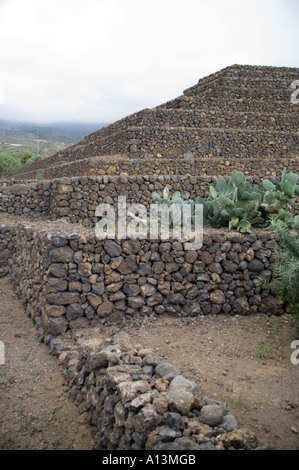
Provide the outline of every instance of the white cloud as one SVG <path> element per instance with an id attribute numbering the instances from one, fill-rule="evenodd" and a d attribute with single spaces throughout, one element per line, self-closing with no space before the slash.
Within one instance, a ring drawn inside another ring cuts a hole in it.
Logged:
<path id="1" fill-rule="evenodd" d="M 0 118 L 18 118 L 41 121 L 60 120 L 113 121 L 145 107 L 153 107 L 177 96 L 186 88 L 193 85 L 203 76 L 235 63 L 243 64 L 296 66 L 298 37 L 297 26 L 295 20 L 296 0 L 176 0 L 124 0 L 10 0 L 0 1 L 0 82 L 4 84 L 6 93 L 5 105 L 0 105 Z"/>

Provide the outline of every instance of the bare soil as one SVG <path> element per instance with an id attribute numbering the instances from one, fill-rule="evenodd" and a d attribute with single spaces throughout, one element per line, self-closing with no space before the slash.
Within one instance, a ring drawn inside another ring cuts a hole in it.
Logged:
<path id="1" fill-rule="evenodd" d="M 69 390 L 64 371 L 50 351 L 49 347 L 39 341 L 36 335 L 36 329 L 31 319 L 26 315 L 22 304 L 13 292 L 9 278 L 0 278 L 0 340 L 4 342 L 5 350 L 5 364 L 0 366 L 0 450 L 87 450 L 92 449 L 92 439 L 89 427 L 86 422 L 86 415 L 80 414 L 77 406 L 69 400 L 68 395 Z"/>
<path id="2" fill-rule="evenodd" d="M 292 329 L 293 318 L 289 315 L 278 317 L 264 315 L 252 316 L 230 316 L 216 315 L 196 319 L 163 317 L 139 327 L 125 329 L 133 339 L 133 344 L 139 343 L 154 350 L 158 356 L 167 359 L 175 365 L 183 376 L 198 383 L 206 397 L 226 402 L 230 413 L 235 416 L 240 427 L 245 427 L 254 432 L 258 439 L 260 447 L 273 447 L 279 450 L 299 450 L 299 365 L 292 364 L 291 359 L 291 343 L 296 338 Z"/>
<path id="3" fill-rule="evenodd" d="M 280 450 L 299 450 L 299 366 L 291 363 L 291 344 L 295 337 L 291 328 L 292 317 L 288 315 L 277 317 L 262 315 L 249 317 L 245 316 L 228 317 L 220 315 L 194 319 L 165 317 L 149 318 L 129 324 L 123 329 L 131 335 L 133 344 L 151 348 L 161 358 L 170 360 L 185 377 L 198 382 L 205 396 L 227 402 L 230 413 L 236 417 L 240 427 L 245 427 L 256 433 L 260 446 L 270 446 Z M 31 319 L 26 316 L 22 305 L 13 292 L 10 281 L 7 277 L 0 280 L 0 340 L 5 344 L 5 364 L 0 366 L 0 450 L 57 450 L 91 450 L 93 445 L 92 437 L 85 414 L 68 399 L 68 386 L 63 368 L 51 354 L 48 347 L 37 339 L 36 331 Z M 105 336 L 117 329 L 106 327 Z"/>

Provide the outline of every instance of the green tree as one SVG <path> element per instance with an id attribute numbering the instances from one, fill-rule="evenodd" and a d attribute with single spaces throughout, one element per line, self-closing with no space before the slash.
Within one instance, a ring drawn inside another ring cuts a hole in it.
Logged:
<path id="1" fill-rule="evenodd" d="M 18 170 L 21 166 L 21 164 L 20 160 L 15 158 L 12 156 L 8 154 L 1 153 L 0 156 L 0 174 L 3 175 L 7 174 L 11 174 Z"/>
<path id="2" fill-rule="evenodd" d="M 23 154 L 23 155 L 20 160 L 22 165 L 26 164 L 28 161 L 29 160 L 32 158 L 32 155 L 28 153 L 27 153 Z"/>

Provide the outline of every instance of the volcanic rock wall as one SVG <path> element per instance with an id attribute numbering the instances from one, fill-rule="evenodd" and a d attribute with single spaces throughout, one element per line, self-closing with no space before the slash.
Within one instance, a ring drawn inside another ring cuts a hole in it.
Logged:
<path id="1" fill-rule="evenodd" d="M 183 243 L 140 240 L 98 240 L 93 232 L 63 221 L 48 221 L 24 222 L 15 217 L 0 224 L 0 277 L 9 274 L 15 289 L 24 304 L 27 314 L 35 323 L 39 338 L 47 344 L 66 370 L 71 390 L 70 397 L 88 416 L 88 421 L 93 429 L 95 449 L 124 450 L 199 450 L 252 449 L 258 446 L 256 435 L 240 427 L 224 403 L 204 397 L 198 384 L 184 378 L 173 364 L 159 358 L 150 350 L 131 345 L 129 338 L 121 334 L 105 340 L 100 333 L 100 325 L 110 324 L 117 325 L 130 318 L 165 314 L 180 316 L 192 316 L 226 313 L 250 314 L 258 312 L 279 314 L 282 310 L 281 302 L 258 283 L 257 276 L 261 274 L 270 279 L 272 275 L 274 237 L 272 233 L 260 231 L 247 235 L 221 230 L 206 230 L 201 250 L 186 251 Z"/>
<path id="2" fill-rule="evenodd" d="M 13 214 L 29 218 L 36 217 L 49 217 L 53 220 L 66 217 L 70 222 L 93 226 L 100 220 L 95 214 L 97 207 L 100 203 L 112 204 L 116 211 L 119 196 L 125 196 L 128 204 L 139 203 L 147 207 L 154 202 L 152 198 L 152 191 L 162 192 L 166 185 L 171 193 L 179 190 L 184 200 L 193 199 L 199 196 L 205 198 L 209 196 L 209 187 L 215 185 L 216 177 L 206 177 L 187 175 L 152 175 L 148 176 L 140 175 L 135 176 L 121 175 L 104 175 L 97 177 L 83 177 L 63 178 L 52 180 L 25 182 L 26 181 L 16 183 L 12 180 L 5 181 L 0 187 L 0 213 Z M 255 185 L 261 187 L 261 179 L 256 178 L 247 178 Z M 299 201 L 297 197 L 293 210 L 294 214 L 299 213 Z"/>
<path id="3" fill-rule="evenodd" d="M 47 222 L 24 222 L 0 226 L 0 271 L 2 275 L 10 273 L 15 286 L 26 306 L 27 314 L 34 319 L 43 337 L 48 334 L 57 335 L 64 333 L 69 329 L 84 328 L 101 319 L 107 322 L 120 323 L 124 317 L 165 314 L 180 316 L 194 316 L 210 314 L 257 313 L 281 313 L 281 302 L 257 281 L 259 273 L 270 280 L 272 276 L 273 250 L 275 242 L 273 233 L 258 230 L 251 234 L 242 234 L 225 230 L 208 229 L 204 231 L 203 244 L 201 250 L 188 250 L 184 243 L 178 241 L 138 240 L 99 240 L 94 232 L 62 221 Z"/>
<path id="4" fill-rule="evenodd" d="M 95 429 L 95 447 L 99 449 L 143 450 L 190 450 L 239 448 L 248 449 L 257 447 L 256 437 L 249 432 L 240 428 L 224 404 L 203 397 L 198 385 L 183 378 L 173 365 L 160 360 L 152 352 L 130 344 L 129 339 L 120 335 L 109 340 L 100 338 L 99 325 L 120 325 L 128 319 L 166 314 L 181 317 L 194 317 L 211 314 L 280 314 L 283 310 L 282 302 L 260 284 L 258 275 L 272 279 L 275 241 L 273 233 L 256 229 L 252 234 L 206 229 L 201 250 L 187 250 L 183 242 L 175 240 L 99 240 L 93 230 L 81 227 L 97 223 L 96 206 L 103 202 L 115 206 L 119 196 L 126 196 L 128 203 L 150 204 L 152 191 L 162 191 L 167 184 L 171 192 L 178 190 L 184 199 L 207 196 L 209 187 L 220 176 L 230 176 L 234 169 L 242 170 L 252 183 L 260 185 L 263 178 L 271 176 L 279 179 L 283 167 L 298 174 L 298 106 L 291 102 L 291 83 L 299 77 L 299 69 L 268 67 L 233 66 L 202 79 L 181 96 L 152 110 L 146 109 L 91 134 L 81 142 L 45 160 L 23 167 L 13 180 L 3 180 L 0 186 L 0 210 L 2 214 L 0 229 L 0 276 L 10 275 L 16 291 L 37 328 L 39 338 L 47 344 L 67 370 L 72 399 L 87 413 L 89 422 Z"/>
<path id="5" fill-rule="evenodd" d="M 298 165 L 299 137 L 299 118 L 298 105 L 291 101 L 293 90 L 291 86 L 294 81 L 299 79 L 299 68 L 241 66 L 235 65 L 199 80 L 198 84 L 184 91 L 184 95 L 152 109 L 146 109 L 126 117 L 89 135 L 82 141 L 51 157 L 40 162 L 36 162 L 18 171 L 18 177 L 35 178 L 37 171 L 41 170 L 46 178 L 87 175 L 91 169 L 96 172 L 103 170 L 109 175 L 109 167 L 101 159 L 93 160 L 91 167 L 84 160 L 102 156 L 117 155 L 112 173 L 126 171 L 130 167 L 130 174 L 140 171 L 144 174 L 151 174 L 157 170 L 156 159 L 167 159 L 167 174 L 184 174 L 186 159 L 197 159 L 196 171 L 200 174 L 207 168 L 218 173 L 224 159 L 233 167 L 238 160 L 243 171 L 251 171 L 252 162 L 264 161 L 264 174 L 273 172 L 272 159 L 278 164 L 280 158 L 290 160 L 291 166 Z M 138 161 L 133 167 L 127 162 L 128 158 Z M 205 158 L 204 165 L 200 164 L 201 158 Z"/>

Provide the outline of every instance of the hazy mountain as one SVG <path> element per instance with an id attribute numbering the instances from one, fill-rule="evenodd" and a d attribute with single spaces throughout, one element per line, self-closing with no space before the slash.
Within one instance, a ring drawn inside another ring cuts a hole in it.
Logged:
<path id="1" fill-rule="evenodd" d="M 57 122 L 45 124 L 0 120 L 0 153 L 10 154 L 15 157 L 19 158 L 27 152 L 33 156 L 39 156 L 43 158 L 54 154 L 59 151 L 84 139 L 85 136 L 109 124 L 107 123 L 92 123 L 70 122 Z"/>
<path id="2" fill-rule="evenodd" d="M 64 122 L 60 122 L 50 123 L 45 125 L 27 122 L 17 122 L 0 120 L 0 136 L 17 137 L 24 137 L 24 135 L 34 135 L 37 139 L 41 139 L 72 144 L 82 140 L 85 136 L 98 129 L 109 124 L 107 123 L 96 123 Z"/>

